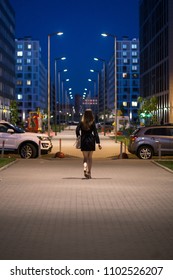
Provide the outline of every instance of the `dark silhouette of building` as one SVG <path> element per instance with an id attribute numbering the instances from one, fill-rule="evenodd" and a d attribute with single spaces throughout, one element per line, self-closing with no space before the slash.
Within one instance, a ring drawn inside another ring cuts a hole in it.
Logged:
<path id="1" fill-rule="evenodd" d="M 140 53 L 141 89 L 140 95 L 145 98 L 149 98 L 153 96 L 158 96 L 158 106 L 157 115 L 158 119 L 164 123 L 169 122 L 173 122 L 173 38 L 172 34 L 173 18 L 173 0 L 141 0 L 139 10 L 140 8 Z"/>
<path id="2" fill-rule="evenodd" d="M 4 1 L 0 1 L 0 120 L 2 119 L 9 120 L 10 116 L 10 101 L 15 99 L 15 94 L 15 14 L 13 9 L 8 0 Z"/>

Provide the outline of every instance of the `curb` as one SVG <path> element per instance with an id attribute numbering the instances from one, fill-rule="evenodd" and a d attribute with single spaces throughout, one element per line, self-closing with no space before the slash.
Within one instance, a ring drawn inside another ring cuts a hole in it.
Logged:
<path id="1" fill-rule="evenodd" d="M 6 166 L 0 167 L 0 171 L 1 171 L 9 167 L 18 161 L 18 159 L 13 160 L 15 161 L 9 162 L 11 163 L 4 165 Z"/>
<path id="2" fill-rule="evenodd" d="M 162 165 L 157 162 L 152 160 L 151 162 L 160 167 L 171 173 L 173 173 L 173 170 L 170 169 Z"/>

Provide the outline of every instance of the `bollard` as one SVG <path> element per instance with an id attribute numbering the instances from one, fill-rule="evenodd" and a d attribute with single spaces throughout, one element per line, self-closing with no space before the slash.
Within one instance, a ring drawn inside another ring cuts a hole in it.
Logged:
<path id="1" fill-rule="evenodd" d="M 4 156 L 4 152 L 5 140 L 2 141 L 2 145 L 1 158 L 5 157 Z"/>
<path id="2" fill-rule="evenodd" d="M 161 144 L 162 143 L 158 142 L 158 147 L 159 155 L 159 159 L 161 159 Z"/>
<path id="3" fill-rule="evenodd" d="M 61 137 L 59 140 L 59 150 L 61 153 Z"/>
<path id="4" fill-rule="evenodd" d="M 118 158 L 122 159 L 122 152 L 123 142 L 121 140 L 120 145 L 120 157 Z"/>
<path id="5" fill-rule="evenodd" d="M 154 142 L 158 143 L 158 154 L 160 160 L 161 158 L 161 143 L 157 140 Z"/>
<path id="6" fill-rule="evenodd" d="M 38 157 L 41 157 L 41 140 L 39 140 L 39 144 Z"/>
<path id="7" fill-rule="evenodd" d="M 124 148 L 124 153 L 126 153 L 127 143 L 126 139 L 127 140 L 125 137 Z"/>

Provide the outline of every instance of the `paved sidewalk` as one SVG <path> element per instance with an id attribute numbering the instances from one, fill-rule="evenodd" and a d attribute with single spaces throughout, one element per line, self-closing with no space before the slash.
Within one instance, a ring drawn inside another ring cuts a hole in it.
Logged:
<path id="1" fill-rule="evenodd" d="M 173 174 L 157 166 L 150 161 L 134 160 L 93 159 L 93 179 L 88 180 L 83 177 L 81 158 L 47 159 L 41 159 L 25 160 L 20 159 L 14 164 L 0 172 L 0 223 L 1 227 L 0 234 L 0 259 L 14 260 L 31 259 L 86 259 L 91 260 L 108 259 L 173 259 Z"/>

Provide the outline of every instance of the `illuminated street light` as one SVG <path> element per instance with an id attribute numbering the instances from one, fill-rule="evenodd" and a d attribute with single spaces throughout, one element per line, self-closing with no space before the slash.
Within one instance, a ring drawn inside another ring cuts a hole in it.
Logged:
<path id="1" fill-rule="evenodd" d="M 49 34 L 48 35 L 48 109 L 47 107 L 48 111 L 48 136 L 50 136 L 50 128 L 51 130 L 50 121 L 50 101 L 51 89 L 50 74 L 50 38 L 55 35 L 59 36 L 63 35 L 63 32 L 57 32 Z"/>
<path id="2" fill-rule="evenodd" d="M 109 35 L 106 33 L 102 33 L 101 36 L 106 37 Z"/>
<path id="3" fill-rule="evenodd" d="M 114 65 L 115 63 L 114 70 L 114 78 L 115 82 L 114 80 L 115 85 L 114 90 L 115 106 L 115 114 L 114 121 L 115 125 L 114 128 L 115 138 L 115 142 L 117 142 L 117 82 L 116 67 L 116 36 L 112 34 L 106 33 L 102 33 L 101 36 L 106 37 L 110 37 L 114 38 Z"/>

